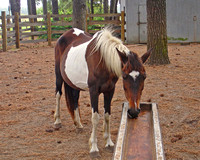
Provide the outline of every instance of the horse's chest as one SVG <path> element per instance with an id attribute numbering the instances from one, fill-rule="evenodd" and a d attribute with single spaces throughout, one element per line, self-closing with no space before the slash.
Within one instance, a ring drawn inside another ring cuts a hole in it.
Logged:
<path id="1" fill-rule="evenodd" d="M 88 68 L 85 56 L 87 47 L 89 42 L 87 42 L 85 43 L 75 47 L 71 47 L 67 55 L 65 62 L 65 72 L 68 78 L 71 82 L 72 84 L 81 89 L 86 90 L 88 87 Z"/>

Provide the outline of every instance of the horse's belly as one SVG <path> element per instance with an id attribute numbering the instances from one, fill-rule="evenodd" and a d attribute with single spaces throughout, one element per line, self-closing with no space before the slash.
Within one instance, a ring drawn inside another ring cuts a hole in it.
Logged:
<path id="1" fill-rule="evenodd" d="M 85 56 L 86 51 L 88 43 L 84 43 L 84 44 L 75 47 L 71 47 L 71 48 L 68 53 L 67 58 L 65 62 L 65 72 L 68 78 L 71 82 L 72 84 L 81 89 L 86 90 L 88 89 L 88 68 Z"/>

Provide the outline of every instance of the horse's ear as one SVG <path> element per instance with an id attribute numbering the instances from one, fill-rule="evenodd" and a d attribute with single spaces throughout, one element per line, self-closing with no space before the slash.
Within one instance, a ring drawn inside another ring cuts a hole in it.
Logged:
<path id="1" fill-rule="evenodd" d="M 143 63 L 147 62 L 146 61 L 149 57 L 153 49 L 153 48 L 149 49 L 141 58 Z"/>
<path id="2" fill-rule="evenodd" d="M 128 60 L 128 58 L 125 53 L 122 53 L 122 52 L 117 49 L 119 48 L 116 48 L 117 51 L 119 56 L 122 63 L 122 64 L 126 64 Z"/>

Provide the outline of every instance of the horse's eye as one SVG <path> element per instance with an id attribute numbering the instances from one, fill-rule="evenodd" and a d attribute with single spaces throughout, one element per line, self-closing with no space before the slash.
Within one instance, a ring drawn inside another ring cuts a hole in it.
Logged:
<path id="1" fill-rule="evenodd" d="M 123 79 L 127 79 L 128 75 L 124 73 L 122 73 L 122 75 Z"/>

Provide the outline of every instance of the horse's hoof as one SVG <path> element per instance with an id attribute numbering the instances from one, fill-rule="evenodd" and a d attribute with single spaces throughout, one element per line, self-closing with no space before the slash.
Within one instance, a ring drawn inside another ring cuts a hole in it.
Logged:
<path id="1" fill-rule="evenodd" d="M 100 156 L 99 152 L 95 151 L 96 152 L 90 152 L 90 158 L 93 159 L 101 159 L 101 154 Z"/>
<path id="2" fill-rule="evenodd" d="M 56 124 L 54 124 L 54 129 L 56 130 L 60 130 L 58 129 L 62 128 L 62 124 L 60 123 Z"/>
<path id="3" fill-rule="evenodd" d="M 105 146 L 105 150 L 110 153 L 113 153 L 114 151 L 114 146 L 110 146 L 110 145 L 106 147 Z"/>

